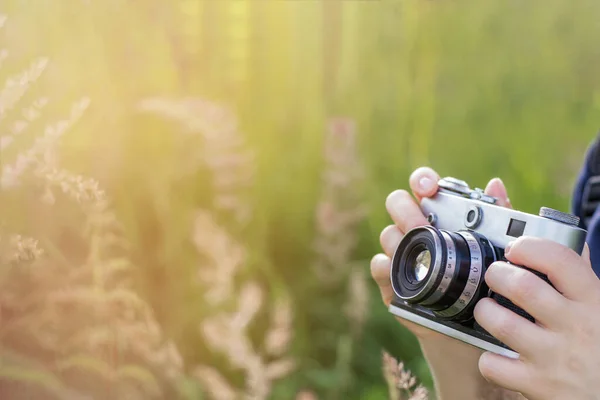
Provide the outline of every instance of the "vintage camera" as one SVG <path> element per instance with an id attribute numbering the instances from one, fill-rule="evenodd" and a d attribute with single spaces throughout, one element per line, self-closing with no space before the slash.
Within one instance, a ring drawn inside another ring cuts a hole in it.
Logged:
<path id="1" fill-rule="evenodd" d="M 489 290 L 484 281 L 484 275 L 488 266 L 498 260 L 504 260 L 504 248 L 511 241 L 523 235 L 548 239 L 568 247 L 580 254 L 585 244 L 586 230 L 579 228 L 579 217 L 543 207 L 538 216 L 521 212 L 496 205 L 497 199 L 486 195 L 481 189 L 472 190 L 466 182 L 450 177 L 439 180 L 439 189 L 435 196 L 421 200 L 421 207 L 431 225 L 416 228 L 408 232 L 401 241 L 393 257 L 390 277 L 395 296 L 388 310 L 397 316 L 480 348 L 513 358 L 518 358 L 518 354 L 488 333 L 476 323 L 473 317 L 474 306 L 482 297 L 492 297 L 500 304 L 532 321 L 532 317 L 507 299 Z M 539 276 L 548 281 L 544 275 L 534 271 Z"/>

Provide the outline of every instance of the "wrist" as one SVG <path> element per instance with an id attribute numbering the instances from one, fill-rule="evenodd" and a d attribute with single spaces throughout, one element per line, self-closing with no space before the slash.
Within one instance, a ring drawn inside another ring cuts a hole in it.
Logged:
<path id="1" fill-rule="evenodd" d="M 478 365 L 482 350 L 442 335 L 429 335 L 418 338 L 423 353 L 429 365 L 435 383 L 436 399 L 441 400 L 452 400 L 456 399 L 467 400 L 525 400 L 522 395 L 502 388 L 485 380 L 479 371 Z"/>
<path id="2" fill-rule="evenodd" d="M 520 394 L 504 389 L 486 381 L 479 372 L 478 364 L 482 351 L 479 349 L 448 337 L 441 336 L 427 336 L 419 339 L 422 351 L 430 367 L 434 381 L 437 400 L 452 400 L 456 399 L 467 400 L 524 400 Z"/>
<path id="3" fill-rule="evenodd" d="M 479 398 L 480 386 L 488 384 L 478 371 L 478 361 L 481 351 L 473 347 L 443 336 L 427 337 L 419 339 L 422 351 L 430 367 L 434 382 L 438 400 L 450 400 L 455 399 L 474 400 Z"/>

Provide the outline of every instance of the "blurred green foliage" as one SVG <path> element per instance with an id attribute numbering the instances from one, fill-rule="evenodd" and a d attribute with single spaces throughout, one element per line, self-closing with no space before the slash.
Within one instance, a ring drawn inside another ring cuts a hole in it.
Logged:
<path id="1" fill-rule="evenodd" d="M 114 201 L 114 207 L 131 243 L 137 290 L 151 303 L 166 334 L 175 339 L 187 363 L 205 361 L 214 356 L 198 334 L 198 318 L 210 314 L 191 279 L 199 265 L 189 241 L 192 213 L 198 208 L 210 208 L 212 194 L 208 171 L 199 170 L 190 180 L 173 178 L 181 157 L 177 147 L 179 125 L 136 111 L 137 102 L 150 95 L 171 98 L 199 97 L 228 105 L 237 116 L 245 139 L 256 154 L 255 188 L 247 199 L 255 211 L 249 226 L 234 233 L 252 252 L 248 275 L 258 278 L 269 293 L 291 293 L 295 317 L 293 353 L 300 364 L 295 373 L 276 388 L 274 398 L 289 398 L 303 387 L 316 390 L 328 399 L 372 399 L 386 397 L 379 356 L 383 347 L 402 360 L 431 387 L 431 379 L 414 338 L 396 323 L 381 304 L 373 283 L 368 320 L 361 337 L 349 336 L 346 318 L 340 311 L 347 298 L 343 287 L 323 288 L 309 270 L 314 261 L 315 212 L 322 187 L 323 139 L 328 119 L 341 116 L 356 120 L 360 155 L 367 177 L 360 189 L 371 213 L 360 227 L 360 241 L 353 258 L 368 271 L 369 258 L 379 250 L 379 232 L 390 222 L 383 205 L 388 192 L 406 187 L 410 171 L 421 165 L 431 165 L 442 175 L 454 175 L 482 188 L 491 177 L 502 176 L 515 208 L 534 213 L 542 205 L 567 210 L 572 185 L 586 147 L 596 131 L 600 107 L 600 46 L 599 2 L 588 0 L 574 2 L 548 1 L 312 0 L 192 0 L 129 2 L 113 0 L 24 1 L 5 0 L 0 9 L 9 17 L 1 42 L 9 46 L 13 70 L 22 69 L 36 56 L 47 56 L 52 61 L 41 87 L 57 110 L 85 94 L 93 102 L 84 119 L 65 137 L 61 151 L 62 164 L 72 170 L 98 179 Z"/>

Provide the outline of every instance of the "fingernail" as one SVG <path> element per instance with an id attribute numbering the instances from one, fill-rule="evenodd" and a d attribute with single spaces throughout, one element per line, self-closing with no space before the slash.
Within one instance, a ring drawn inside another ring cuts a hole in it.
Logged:
<path id="1" fill-rule="evenodd" d="M 424 177 L 420 179 L 419 184 L 422 190 L 426 191 L 430 191 L 434 186 L 434 181 L 427 177 Z"/>
<path id="2" fill-rule="evenodd" d="M 505 254 L 505 255 L 509 255 L 508 254 L 510 251 L 514 243 L 514 241 L 510 241 L 512 242 L 509 242 L 506 246 L 504 250 Z"/>

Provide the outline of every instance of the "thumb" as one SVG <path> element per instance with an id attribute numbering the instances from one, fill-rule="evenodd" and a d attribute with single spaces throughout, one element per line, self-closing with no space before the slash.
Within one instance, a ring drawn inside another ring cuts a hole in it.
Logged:
<path id="1" fill-rule="evenodd" d="M 498 199 L 497 205 L 504 207 L 512 208 L 507 192 L 506 188 L 504 184 L 500 178 L 495 178 L 490 181 L 486 187 L 485 194 L 492 196 Z"/>

